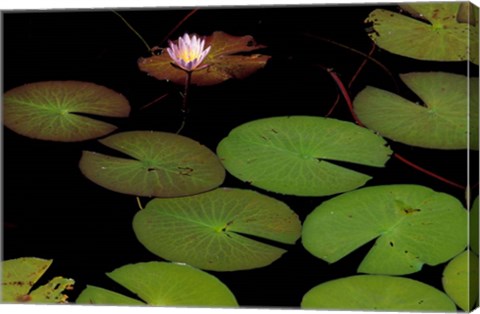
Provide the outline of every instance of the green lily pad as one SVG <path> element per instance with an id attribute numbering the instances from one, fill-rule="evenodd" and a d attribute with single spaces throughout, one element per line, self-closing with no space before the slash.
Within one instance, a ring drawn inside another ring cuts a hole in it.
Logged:
<path id="1" fill-rule="evenodd" d="M 87 82 L 71 81 L 47 81 L 28 84 L 7 91 L 4 95 L 3 113 L 5 126 L 19 134 L 36 139 L 67 142 L 81 141 L 100 137 L 114 131 L 117 127 L 109 123 L 81 115 L 85 114 L 109 117 L 128 117 L 130 110 L 128 100 L 120 94 L 108 88 Z"/>
<path id="2" fill-rule="evenodd" d="M 365 22 L 373 24 L 373 32 L 369 32 L 369 37 L 381 48 L 395 54 L 421 60 L 444 61 L 462 61 L 469 60 L 478 65 L 478 8 L 472 8 L 475 19 L 471 24 L 458 19 L 461 2 L 454 2 L 436 3 L 428 3 L 408 4 L 408 11 L 415 13 L 414 18 L 388 10 L 378 9 L 371 12 Z"/>
<path id="3" fill-rule="evenodd" d="M 68 297 L 61 293 L 65 290 L 70 290 L 74 284 L 74 280 L 61 277 L 56 277 L 46 284 L 32 291 L 31 290 L 34 285 L 51 265 L 52 261 L 38 258 L 28 257 L 14 259 L 3 261 L 0 268 L 2 272 L 1 301 L 5 302 L 34 303 L 65 303 Z"/>
<path id="4" fill-rule="evenodd" d="M 360 92 L 354 100 L 354 109 L 359 119 L 369 128 L 378 132 L 385 137 L 409 145 L 427 148 L 442 149 L 465 149 L 469 146 L 467 133 L 470 132 L 470 148 L 478 150 L 478 78 L 469 78 L 461 75 L 439 72 L 419 72 L 399 75 L 405 84 L 417 94 L 424 101 L 425 106 L 419 105 L 390 92 L 369 86 Z M 468 112 L 469 97 L 468 90 L 469 84 L 472 91 L 470 95 L 471 110 L 469 119 Z"/>
<path id="5" fill-rule="evenodd" d="M 89 285 L 78 297 L 75 303 L 82 304 L 139 305 L 170 306 L 197 306 L 220 307 L 237 307 L 238 304 L 231 290 L 215 277 L 207 273 L 187 265 L 176 264 L 164 262 L 146 262 L 123 266 L 106 275 L 136 295 L 144 302 L 101 288 Z"/>
<path id="6" fill-rule="evenodd" d="M 474 201 L 472 206 L 470 210 L 470 248 L 478 257 L 479 251 L 479 203 L 478 196 L 477 196 Z"/>
<path id="7" fill-rule="evenodd" d="M 232 175 L 257 187 L 270 191 L 285 194 L 304 196 L 321 196 L 339 193 L 357 188 L 365 184 L 371 177 L 335 163 L 342 162 L 378 167 L 383 167 L 392 152 L 381 137 L 366 129 L 349 122 L 326 118 L 305 116 L 291 116 L 269 118 L 248 122 L 232 130 L 229 135 L 220 142 L 217 148 L 217 153 L 226 168 Z"/>
<path id="8" fill-rule="evenodd" d="M 478 300 L 479 288 L 478 289 L 479 281 L 479 274 L 478 270 L 479 266 L 479 261 L 477 256 L 469 251 L 465 251 L 450 261 L 445 268 L 443 274 L 442 283 L 445 291 L 458 306 L 466 312 L 470 311 Z"/>
<path id="9" fill-rule="evenodd" d="M 130 131 L 116 134 L 100 140 L 101 143 L 131 157 L 131 159 L 116 157 L 88 151 L 84 151 L 79 165 L 82 172 L 86 177 L 104 188 L 121 193 L 140 196 L 173 197 L 190 195 L 207 191 L 218 187 L 223 181 L 225 177 L 225 170 L 215 154 L 206 147 L 191 139 L 180 135 L 162 132 L 144 131 Z"/>
<path id="10" fill-rule="evenodd" d="M 133 222 L 134 231 L 138 239 L 148 250 L 165 259 L 177 262 L 184 262 L 195 267 L 209 270 L 222 271 L 230 271 L 256 268 L 266 266 L 281 257 L 286 251 L 271 245 L 249 238 L 248 235 L 288 244 L 293 244 L 300 237 L 301 225 L 297 215 L 284 203 L 253 191 L 224 188 L 220 188 L 209 192 L 187 197 L 168 199 L 155 199 L 149 202 L 146 207 L 135 215 Z"/>
<path id="11" fill-rule="evenodd" d="M 376 275 L 358 275 L 334 280 L 326 282 L 315 287 L 308 291 L 304 296 L 301 305 L 303 309 L 359 310 L 372 311 L 450 312 L 456 312 L 456 305 L 450 300 L 446 294 L 432 287 L 421 282 L 406 278 Z"/>
<path id="12" fill-rule="evenodd" d="M 447 261 L 463 251 L 467 244 L 467 212 L 457 199 L 447 194 L 436 192 L 426 187 L 415 185 L 388 185 L 384 186 L 369 187 L 345 193 L 322 203 L 305 220 L 302 232 L 302 241 L 305 248 L 313 255 L 330 263 L 336 262 L 356 249 L 372 240 L 377 239 L 374 245 L 359 266 L 358 272 L 377 274 L 400 275 L 413 273 L 419 271 L 423 264 L 436 265 Z"/>
<path id="13" fill-rule="evenodd" d="M 146 305 L 145 303 L 139 300 L 132 298 L 126 296 L 119 293 L 95 286 L 87 285 L 87 287 L 81 292 L 76 301 L 77 304 L 89 304 L 112 305 Z"/>
<path id="14" fill-rule="evenodd" d="M 191 83 L 201 86 L 215 85 L 230 79 L 244 79 L 258 70 L 264 67 L 267 62 L 271 57 L 266 55 L 256 54 L 245 55 L 245 54 L 265 47 L 256 43 L 252 36 L 233 36 L 220 31 L 216 31 L 212 35 L 205 37 L 205 47 L 211 46 L 210 51 L 203 62 L 203 64 L 209 64 L 207 68 L 200 70 L 192 71 Z M 171 65 L 173 61 L 165 49 L 163 49 L 161 54 L 145 58 L 139 58 L 138 63 L 139 69 L 160 80 L 168 80 L 178 84 L 185 84 L 186 72 Z"/>

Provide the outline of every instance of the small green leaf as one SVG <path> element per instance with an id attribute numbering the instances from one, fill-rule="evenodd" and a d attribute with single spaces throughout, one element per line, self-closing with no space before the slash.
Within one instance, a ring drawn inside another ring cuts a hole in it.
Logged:
<path id="1" fill-rule="evenodd" d="M 27 84 L 5 92 L 3 112 L 5 126 L 22 135 L 36 139 L 67 142 L 82 141 L 103 136 L 115 130 L 117 126 L 101 121 L 80 114 L 85 114 L 109 117 L 125 117 L 129 115 L 130 109 L 127 99 L 120 94 L 108 88 L 91 83 L 74 81 L 47 81 Z"/>
<path id="2" fill-rule="evenodd" d="M 235 189 L 221 188 L 212 191 L 188 197 L 165 199 L 155 199 L 149 202 L 146 207 L 135 215 L 133 225 L 135 233 L 140 242 L 149 250 L 160 257 L 177 262 L 183 262 L 199 268 L 218 271 L 229 271 L 256 268 L 268 265 L 279 258 L 287 251 L 249 238 L 248 235 L 293 245 L 300 235 L 301 225 L 297 215 L 286 205 L 279 201 L 252 191 Z"/>
<path id="3" fill-rule="evenodd" d="M 310 290 L 304 295 L 301 306 L 304 309 L 345 310 L 378 311 L 398 311 L 421 312 L 456 312 L 456 305 L 442 292 L 432 287 L 421 282 L 406 278 L 375 275 L 360 275 L 329 281 L 315 287 Z"/>
<path id="4" fill-rule="evenodd" d="M 204 60 L 203 64 L 208 64 L 207 68 L 197 71 L 193 71 L 191 79 L 192 84 L 203 86 L 218 84 L 229 79 L 241 79 L 245 78 L 264 67 L 270 56 L 257 54 L 244 55 L 248 52 L 266 47 L 256 44 L 252 36 L 243 36 L 239 37 L 230 35 L 220 31 L 218 31 L 205 38 L 205 47 L 211 46 L 211 50 Z M 160 80 L 168 80 L 178 84 L 185 84 L 186 72 L 171 65 L 173 61 L 165 49 L 163 49 L 161 54 L 145 58 L 140 58 L 138 62 L 139 69 Z"/>
<path id="5" fill-rule="evenodd" d="M 100 140 L 101 143 L 131 157 L 131 159 L 116 157 L 88 151 L 84 151 L 80 163 L 80 169 L 85 176 L 100 186 L 116 192 L 140 196 L 172 197 L 190 195 L 207 191 L 216 188 L 223 182 L 225 175 L 225 170 L 215 154 L 206 147 L 191 139 L 178 135 L 164 132 L 142 131 L 130 131 L 116 134 Z"/>
<path id="6" fill-rule="evenodd" d="M 319 117 L 299 116 L 291 116 L 262 119 L 246 123 L 232 130 L 229 135 L 220 142 L 217 148 L 217 152 L 225 167 L 232 175 L 257 187 L 278 193 L 302 196 L 321 196 L 334 194 L 355 189 L 365 184 L 371 177 L 347 168 L 348 166 L 335 164 L 341 162 L 378 167 L 383 167 L 391 152 L 383 139 L 366 129 L 349 122 Z"/>
<path id="7" fill-rule="evenodd" d="M 466 312 L 470 311 L 478 300 L 479 287 L 478 289 L 479 281 L 479 274 L 478 270 L 479 266 L 479 261 L 477 256 L 469 251 L 465 251 L 450 261 L 444 269 L 442 281 L 445 292 L 451 297 L 458 306 Z"/>
<path id="8" fill-rule="evenodd" d="M 38 303 L 66 303 L 67 296 L 62 294 L 63 290 L 69 290 L 74 283 L 74 280 L 60 277 L 53 278 L 49 283 L 38 288 L 33 291 L 29 291 L 51 265 L 52 261 L 33 257 L 24 257 L 22 258 L 3 261 L 1 264 L 2 276 L 1 299 L 3 302 Z"/>
<path id="9" fill-rule="evenodd" d="M 385 137 L 409 145 L 427 148 L 442 149 L 466 149 L 468 145 L 468 133 L 470 133 L 470 148 L 478 150 L 478 78 L 471 78 L 461 75 L 439 72 L 419 72 L 399 75 L 405 84 L 424 101 L 425 106 L 419 105 L 390 92 L 373 87 L 367 87 L 357 95 L 354 101 L 354 109 L 359 119 L 369 128 L 378 132 Z M 469 97 L 472 104 L 470 112 L 468 111 Z M 469 95 L 469 85 L 472 90 Z"/>
<path id="10" fill-rule="evenodd" d="M 238 307 L 237 300 L 228 288 L 214 276 L 190 266 L 163 262 L 147 262 L 123 266 L 106 275 L 135 294 L 149 305 L 160 306 L 198 306 L 221 307 Z M 89 286 L 78 296 L 77 303 L 90 304 L 124 304 L 133 305 L 142 303 L 114 292 L 100 288 Z"/>
<path id="11" fill-rule="evenodd" d="M 478 65 L 478 7 L 473 9 L 474 25 L 457 20 L 457 14 L 460 8 L 461 2 L 447 2 L 445 3 L 430 3 L 408 4 L 407 8 L 410 13 L 414 13 L 414 18 L 394 12 L 382 9 L 372 11 L 365 22 L 373 24 L 373 32 L 369 33 L 370 38 L 381 48 L 399 55 L 422 60 L 443 61 L 462 61 L 469 60 Z"/>
<path id="12" fill-rule="evenodd" d="M 359 266 L 358 272 L 377 274 L 402 275 L 419 271 L 424 263 L 434 266 L 447 261 L 465 249 L 467 242 L 467 212 L 458 200 L 447 194 L 437 192 L 425 187 L 414 185 L 388 185 L 365 188 L 342 194 L 323 203 L 314 210 L 305 220 L 302 232 L 302 241 L 305 248 L 314 255 L 330 263 L 337 261 L 368 242 L 377 238 L 376 242 Z"/>

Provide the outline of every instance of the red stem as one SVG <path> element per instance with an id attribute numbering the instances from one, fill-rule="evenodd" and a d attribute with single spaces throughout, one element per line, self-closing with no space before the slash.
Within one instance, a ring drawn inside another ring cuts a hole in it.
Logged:
<path id="1" fill-rule="evenodd" d="M 393 156 L 399 160 L 415 169 L 420 171 L 428 175 L 446 183 L 453 186 L 463 190 L 467 189 L 465 187 L 459 184 L 449 180 L 443 177 L 425 169 L 413 163 L 406 159 L 402 156 L 397 153 L 394 153 Z"/>
<path id="2" fill-rule="evenodd" d="M 351 88 L 352 84 L 368 62 L 369 58 L 365 58 L 360 66 L 350 81 L 348 85 L 348 88 Z M 376 45 L 372 43 L 372 47 L 368 54 L 368 57 L 371 57 L 374 51 L 375 51 Z"/>
<path id="3" fill-rule="evenodd" d="M 340 90 L 344 98 L 353 117 L 356 123 L 360 126 L 364 127 L 363 123 L 359 120 L 354 111 L 352 102 L 347 90 L 342 82 L 338 76 L 333 70 L 334 69 L 327 69 L 327 71 L 331 76 L 336 83 Z"/>
<path id="4" fill-rule="evenodd" d="M 467 188 L 459 184 L 449 180 L 443 177 L 425 169 L 411 162 L 400 155 L 394 152 L 393 156 L 407 165 L 417 170 L 437 179 L 454 187 L 464 190 Z M 327 69 L 327 72 L 331 75 L 333 79 L 336 83 L 340 90 L 345 100 L 354 119 L 359 126 L 365 127 L 358 118 L 355 113 L 353 109 L 353 105 L 350 97 L 347 90 L 342 82 L 336 73 L 331 69 Z"/>
<path id="5" fill-rule="evenodd" d="M 200 9 L 197 9 L 199 8 L 195 9 L 194 9 L 191 11 L 178 23 L 177 24 L 162 40 L 159 45 L 161 46 L 162 44 L 166 42 L 175 31 L 189 18 Z"/>
<path id="6" fill-rule="evenodd" d="M 161 100 L 170 94 L 166 93 L 145 105 L 140 108 L 139 110 L 143 110 L 149 107 L 155 103 Z"/>
<path id="7" fill-rule="evenodd" d="M 369 59 L 375 50 L 376 46 L 377 45 L 373 44 L 371 49 L 369 53 L 368 52 L 368 57 L 365 57 L 363 61 L 355 73 L 352 77 L 348 85 L 349 90 L 350 89 L 356 79 L 367 63 Z M 338 104 L 340 99 L 340 94 L 338 94 L 336 99 L 334 103 L 326 115 L 326 117 L 330 116 L 331 115 Z"/>

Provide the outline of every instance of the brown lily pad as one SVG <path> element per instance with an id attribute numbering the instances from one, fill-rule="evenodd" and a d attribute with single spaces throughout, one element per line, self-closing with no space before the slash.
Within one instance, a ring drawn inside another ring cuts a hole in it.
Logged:
<path id="1" fill-rule="evenodd" d="M 256 43 L 252 36 L 248 35 L 239 37 L 230 35 L 220 31 L 218 31 L 205 38 L 205 47 L 211 46 L 210 52 L 206 57 L 203 63 L 209 65 L 205 68 L 197 71 L 193 71 L 191 83 L 199 86 L 215 85 L 232 78 L 239 79 L 245 78 L 264 67 L 270 56 L 258 54 L 242 55 L 237 54 L 260 49 L 266 47 Z M 173 61 L 165 49 L 158 55 L 139 59 L 138 64 L 140 69 L 159 80 L 169 80 L 176 84 L 185 84 L 186 78 L 186 72 L 172 65 Z"/>

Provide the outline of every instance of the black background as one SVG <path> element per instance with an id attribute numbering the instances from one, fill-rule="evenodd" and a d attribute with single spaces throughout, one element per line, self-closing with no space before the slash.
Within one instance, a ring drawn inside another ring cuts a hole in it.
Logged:
<path id="1" fill-rule="evenodd" d="M 359 55 L 330 43 L 312 38 L 306 34 L 330 39 L 366 53 L 373 47 L 363 21 L 376 6 L 338 6 L 233 8 L 203 8 L 194 14 L 171 36 L 173 40 L 187 31 L 207 36 L 217 29 L 236 36 L 249 35 L 268 47 L 258 52 L 272 56 L 265 68 L 242 81 L 232 80 L 210 87 L 193 87 L 191 91 L 191 112 L 182 134 L 198 141 L 215 150 L 217 144 L 233 128 L 245 122 L 259 118 L 286 115 L 325 115 L 337 97 L 338 89 L 327 72 L 315 66 L 334 68 L 346 85 L 364 58 Z M 159 260 L 137 241 L 131 226 L 132 219 L 138 209 L 135 198 L 106 190 L 84 178 L 77 167 L 82 150 L 101 149 L 95 140 L 78 143 L 60 143 L 28 139 L 4 128 L 3 141 L 4 157 L 3 171 L 4 259 L 31 256 L 55 260 L 45 276 L 40 282 L 57 275 L 76 279 L 75 289 L 69 293 L 72 303 L 87 283 L 132 295 L 103 274 L 128 263 Z M 93 11 L 25 12 L 4 14 L 4 91 L 26 83 L 50 80 L 76 80 L 92 82 L 118 91 L 129 99 L 132 110 L 130 118 L 118 121 L 119 131 L 136 130 L 155 130 L 175 132 L 180 124 L 181 87 L 149 77 L 137 69 L 137 58 L 149 56 L 146 48 L 130 29 L 111 11 Z M 253 270 L 233 272 L 211 272 L 230 288 L 241 306 L 258 307 L 298 307 L 304 294 L 313 287 L 325 281 L 356 274 L 357 266 L 370 247 L 371 242 L 331 266 L 311 255 L 302 247 L 300 239 L 295 246 L 283 246 L 290 251 L 270 266 Z M 390 142 L 392 149 L 419 164 L 465 186 L 467 178 L 467 151 L 427 150 Z M 159 45 L 161 40 L 191 9 L 180 10 L 123 10 L 119 11 L 151 46 Z M 367 185 L 406 183 L 420 184 L 455 196 L 465 204 L 464 192 L 423 174 L 392 158 L 384 169 L 369 169 L 367 173 L 374 177 Z M 444 63 L 420 61 L 393 55 L 378 48 L 373 56 L 395 74 L 415 71 L 443 71 L 466 74 L 467 62 Z M 370 62 L 349 91 L 352 97 L 367 85 L 394 91 L 392 81 L 381 68 Z M 287 203 L 303 219 L 321 202 L 330 198 L 301 198 L 260 191 Z M 432 267 L 425 265 L 421 272 L 407 276 L 440 288 L 443 265 Z M 331 117 L 352 121 L 343 99 Z M 223 186 L 251 188 L 228 174 Z M 477 182 L 478 164 L 477 154 L 472 154 L 472 183 Z M 139 108 L 166 93 L 170 94 L 164 100 L 144 110 Z M 416 96 L 401 85 L 400 94 L 414 100 Z M 473 75 L 478 75 L 478 66 L 471 69 Z M 393 6 L 385 8 L 398 10 Z"/>

